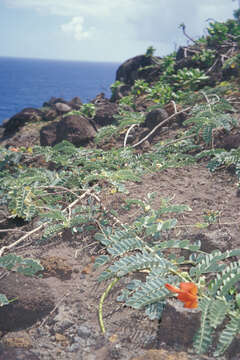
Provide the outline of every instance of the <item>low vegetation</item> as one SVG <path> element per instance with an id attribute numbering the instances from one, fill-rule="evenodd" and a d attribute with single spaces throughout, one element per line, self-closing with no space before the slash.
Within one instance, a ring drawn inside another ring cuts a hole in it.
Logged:
<path id="1" fill-rule="evenodd" d="M 173 204 L 171 199 L 162 199 L 161 207 L 155 211 L 150 205 L 155 194 L 149 193 L 145 200 L 130 199 L 126 202 L 125 207 L 138 206 L 141 212 L 131 224 L 122 224 L 116 211 L 107 211 L 101 200 L 102 195 L 127 191 L 125 185 L 127 181 L 140 182 L 145 174 L 159 172 L 171 167 L 190 166 L 204 160 L 211 172 L 228 168 L 235 173 L 236 179 L 240 182 L 240 148 L 226 150 L 216 145 L 220 133 L 229 134 L 238 125 L 235 114 L 234 95 L 240 91 L 236 76 L 231 78 L 231 71 L 240 68 L 240 26 L 237 12 L 235 18 L 224 23 L 210 22 L 207 36 L 195 41 L 192 47 L 186 48 L 186 52 L 191 52 L 191 67 L 176 68 L 176 52 L 161 59 L 154 57 L 154 49 L 150 46 L 144 56 L 156 58 L 152 69 L 160 69 L 160 77 L 152 82 L 141 78 L 136 80 L 128 95 L 118 100 L 119 110 L 115 117 L 115 123 L 101 128 L 97 133 L 94 146 L 80 149 L 65 141 L 52 147 L 0 148 L 0 204 L 7 207 L 6 219 L 20 219 L 35 226 L 13 244 L 7 244 L 1 248 L 0 266 L 8 270 L 21 272 L 28 276 L 37 274 L 42 268 L 37 260 L 21 258 L 13 254 L 4 255 L 34 233 L 39 233 L 39 245 L 49 242 L 64 230 L 69 229 L 73 233 L 95 230 L 95 239 L 102 244 L 105 253 L 96 259 L 95 266 L 105 266 L 98 281 L 112 281 L 102 297 L 99 308 L 100 328 L 105 331 L 102 318 L 103 302 L 112 286 L 123 277 L 131 276 L 131 280 L 117 300 L 135 309 L 144 309 L 150 319 L 160 318 L 168 298 L 175 296 L 165 285 L 169 284 L 177 288 L 183 283 L 195 284 L 197 288 L 197 305 L 201 313 L 201 326 L 194 338 L 194 348 L 197 354 L 207 353 L 213 340 L 214 332 L 223 326 L 213 352 L 215 357 L 222 355 L 240 332 L 240 296 L 237 285 L 240 278 L 240 248 L 223 252 L 216 250 L 210 253 L 202 252 L 200 241 L 193 243 L 188 240 L 179 240 L 175 235 L 179 224 L 175 214 L 192 211 L 188 206 Z M 156 141 L 147 152 L 136 152 L 137 141 L 128 142 L 130 131 L 144 123 L 147 115 L 151 110 L 163 107 L 171 102 L 175 112 L 153 129 L 152 133 L 163 126 L 169 125 L 171 119 L 182 113 L 186 115 L 175 138 Z M 190 225 L 194 227 L 207 227 L 216 221 L 218 213 L 207 213 L 204 222 Z M 212 77 L 220 68 L 230 72 L 227 80 L 211 83 Z M 84 104 L 80 110 L 81 114 L 92 119 L 95 114 L 94 104 Z M 144 111 L 138 111 L 138 100 L 150 100 L 153 104 Z M 114 96 L 123 84 L 117 80 L 111 87 Z M 103 150 L 103 145 L 113 140 L 118 145 L 108 150 Z M 0 306 L 7 305 L 11 300 L 0 294 Z M 144 281 L 133 278 L 138 271 L 144 274 Z"/>

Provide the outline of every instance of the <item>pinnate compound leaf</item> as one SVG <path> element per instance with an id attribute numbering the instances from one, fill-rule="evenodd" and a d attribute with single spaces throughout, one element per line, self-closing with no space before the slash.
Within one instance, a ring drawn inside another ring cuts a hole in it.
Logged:
<path id="1" fill-rule="evenodd" d="M 208 317 L 210 322 L 211 327 L 215 328 L 214 329 L 223 322 L 224 319 L 228 310 L 229 310 L 229 306 L 225 301 L 218 299 L 214 300 L 213 299 L 211 304 Z"/>
<path id="2" fill-rule="evenodd" d="M 201 314 L 201 325 L 194 338 L 194 347 L 197 354 L 202 354 L 206 352 L 208 348 L 212 341 L 212 333 L 213 329 L 210 325 L 210 323 L 208 317 L 210 307 L 211 303 L 211 300 L 207 298 L 203 298 L 199 304 L 199 307 L 202 313 Z"/>
<path id="3" fill-rule="evenodd" d="M 225 351 L 230 345 L 234 339 L 236 335 L 238 335 L 240 332 L 240 316 L 238 312 L 238 316 L 231 316 L 230 319 L 229 323 L 226 326 L 220 335 L 219 339 L 219 343 L 216 350 L 214 354 L 214 356 L 218 356 L 222 355 Z"/>

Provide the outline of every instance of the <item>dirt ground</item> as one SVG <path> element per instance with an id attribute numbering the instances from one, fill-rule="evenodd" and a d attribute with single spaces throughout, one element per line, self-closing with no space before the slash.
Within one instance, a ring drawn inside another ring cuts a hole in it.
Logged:
<path id="1" fill-rule="evenodd" d="M 117 359 L 122 360 L 139 359 L 209 359 L 205 356 L 199 357 L 185 351 L 177 346 L 173 349 L 164 344 L 158 336 L 159 322 L 149 320 L 143 311 L 139 311 L 124 307 L 115 299 L 129 279 L 122 279 L 112 290 L 104 302 L 103 311 L 103 318 L 107 334 L 101 335 L 98 319 L 98 308 L 100 298 L 107 286 L 106 282 L 99 283 L 97 279 L 102 269 L 93 270 L 93 258 L 105 251 L 94 239 L 91 233 L 73 238 L 68 231 L 49 245 L 36 245 L 34 237 L 15 250 L 17 254 L 40 259 L 45 268 L 42 281 L 49 286 L 53 294 L 54 307 L 50 313 L 32 326 L 16 331 L 2 333 L 2 342 L 3 346 L 0 350 L 0 360 L 25 359 L 35 359 L 48 360 L 53 359 L 68 360 L 100 360 Z M 107 209 L 114 209 L 118 211 L 119 217 L 123 223 L 132 221 L 138 214 L 138 208 L 126 209 L 124 198 L 131 198 L 145 199 L 147 192 L 157 192 L 153 204 L 154 209 L 158 207 L 162 198 L 172 198 L 172 203 L 189 205 L 193 211 L 178 215 L 177 237 L 202 240 L 202 249 L 209 252 L 217 248 L 221 250 L 236 248 L 240 246 L 239 232 L 240 198 L 237 193 L 236 177 L 230 173 L 221 171 L 211 174 L 203 162 L 186 168 L 169 169 L 145 176 L 140 183 L 127 183 L 126 188 L 130 191 L 128 195 L 118 193 L 107 196 L 102 200 Z M 204 213 L 209 210 L 220 212 L 217 222 L 204 229 L 196 228 L 195 224 L 203 221 Z"/>

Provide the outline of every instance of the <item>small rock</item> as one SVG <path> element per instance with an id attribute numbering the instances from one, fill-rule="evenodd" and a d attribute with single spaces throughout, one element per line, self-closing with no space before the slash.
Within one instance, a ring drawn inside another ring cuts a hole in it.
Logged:
<path id="1" fill-rule="evenodd" d="M 77 332 L 80 337 L 85 338 L 89 337 L 90 336 L 92 332 L 90 328 L 84 325 L 82 325 L 78 327 Z"/>

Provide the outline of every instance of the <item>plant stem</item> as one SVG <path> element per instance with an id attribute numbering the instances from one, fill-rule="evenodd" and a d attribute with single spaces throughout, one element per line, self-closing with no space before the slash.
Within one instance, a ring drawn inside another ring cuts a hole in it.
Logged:
<path id="1" fill-rule="evenodd" d="M 107 296 L 110 291 L 114 285 L 118 282 L 120 278 L 115 278 L 108 286 L 104 293 L 102 295 L 99 304 L 98 316 L 99 320 L 100 328 L 103 334 L 105 333 L 105 329 L 103 321 L 102 313 L 103 303 Z"/>

